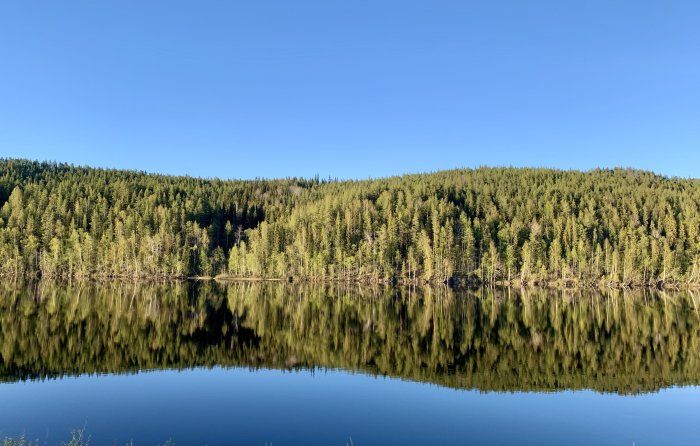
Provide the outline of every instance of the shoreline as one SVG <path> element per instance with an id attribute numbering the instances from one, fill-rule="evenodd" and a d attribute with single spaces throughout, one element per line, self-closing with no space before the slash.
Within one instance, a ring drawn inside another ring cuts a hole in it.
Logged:
<path id="1" fill-rule="evenodd" d="M 84 281 L 101 283 L 108 282 L 160 283 L 173 282 L 206 282 L 211 281 L 219 283 L 274 283 L 315 285 L 326 284 L 335 284 L 369 286 L 402 287 L 445 287 L 456 290 L 488 288 L 540 289 L 559 290 L 619 290 L 700 291 L 700 283 L 691 282 L 634 284 L 624 283 L 586 282 L 582 283 L 568 280 L 564 283 L 560 280 L 525 282 L 518 280 L 499 280 L 492 282 L 488 282 L 460 279 L 459 278 L 443 281 L 393 279 L 351 278 L 335 278 L 323 277 L 315 278 L 293 277 L 282 278 L 278 277 L 245 277 L 223 274 L 212 276 L 196 275 L 192 276 L 162 275 L 149 276 L 117 275 L 112 276 L 101 275 L 57 276 L 29 275 L 0 275 L 1 278 L 13 280 L 48 281 Z"/>

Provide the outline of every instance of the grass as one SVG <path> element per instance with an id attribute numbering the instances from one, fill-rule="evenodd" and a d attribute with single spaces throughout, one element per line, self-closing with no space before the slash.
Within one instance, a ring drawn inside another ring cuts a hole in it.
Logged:
<path id="1" fill-rule="evenodd" d="M 67 442 L 61 442 L 59 446 L 90 446 L 91 440 L 89 436 L 85 437 L 85 428 L 76 429 L 71 432 L 71 439 Z M 33 440 L 28 440 L 24 434 L 23 434 L 16 438 L 8 437 L 4 437 L 1 441 L 0 446 L 41 446 L 39 440 L 31 441 Z M 163 444 L 158 446 L 176 446 L 170 439 Z M 346 444 L 348 446 L 355 446 L 351 437 Z M 125 446 L 134 446 L 133 440 L 125 444 Z M 272 444 L 267 444 L 266 442 L 265 446 L 272 446 Z"/>
<path id="2" fill-rule="evenodd" d="M 71 436 L 69 441 L 60 443 L 61 446 L 90 446 L 91 442 L 90 437 L 85 435 L 85 428 L 80 429 L 76 429 L 71 432 Z M 24 434 L 23 434 L 16 438 L 8 437 L 3 438 L 1 444 L 3 446 L 40 446 L 40 442 L 37 440 L 34 441 L 28 440 Z M 164 444 L 158 446 L 174 446 L 174 443 L 169 440 Z M 128 443 L 124 446 L 134 446 L 133 440 Z"/>

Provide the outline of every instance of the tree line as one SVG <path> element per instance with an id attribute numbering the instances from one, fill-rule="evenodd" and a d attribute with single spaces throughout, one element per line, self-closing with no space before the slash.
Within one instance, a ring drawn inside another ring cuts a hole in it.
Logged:
<path id="1" fill-rule="evenodd" d="M 0 161 L 0 274 L 17 276 L 72 277 L 173 277 L 226 275 L 231 277 L 392 282 L 512 283 L 577 285 L 598 284 L 617 286 L 700 284 L 700 180 L 661 177 L 650 172 L 627 169 L 599 169 L 586 172 L 543 169 L 491 168 L 465 169 L 361 181 L 338 181 L 292 178 L 273 180 L 217 180 L 147 174 L 142 172 L 85 168 L 63 164 L 6 159 Z"/>

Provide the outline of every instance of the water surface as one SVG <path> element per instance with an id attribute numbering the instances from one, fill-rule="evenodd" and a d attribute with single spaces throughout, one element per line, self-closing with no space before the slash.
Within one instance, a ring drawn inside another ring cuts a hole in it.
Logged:
<path id="1" fill-rule="evenodd" d="M 72 428 L 85 426 L 95 444 L 157 444 L 171 438 L 176 444 L 583 444 L 697 444 L 696 414 L 700 403 L 700 321 L 693 293 L 617 292 L 609 293 L 496 290 L 457 292 L 444 288 L 410 289 L 254 284 L 181 283 L 177 284 L 2 284 L 0 299 L 0 430 L 5 435 L 26 434 L 47 444 L 58 444 Z"/>

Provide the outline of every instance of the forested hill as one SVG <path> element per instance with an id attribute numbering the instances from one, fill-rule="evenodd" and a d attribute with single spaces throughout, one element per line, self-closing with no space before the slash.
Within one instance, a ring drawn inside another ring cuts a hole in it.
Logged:
<path id="1" fill-rule="evenodd" d="M 126 277 L 226 276 L 383 281 L 457 281 L 474 283 L 504 281 L 534 283 L 634 285 L 700 283 L 700 180 L 667 179 L 644 171 L 620 169 L 584 172 L 541 169 L 487 168 L 448 171 L 364 181 L 325 181 L 298 179 L 235 181 L 208 180 L 16 160 L 0 160 L 0 275 Z"/>

